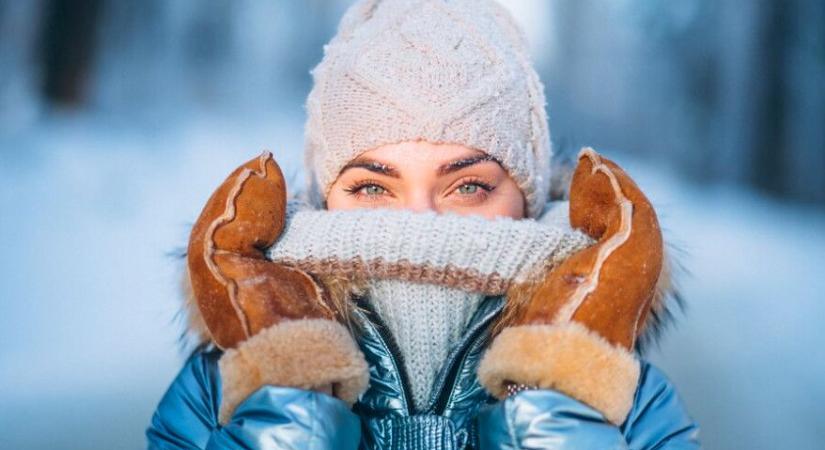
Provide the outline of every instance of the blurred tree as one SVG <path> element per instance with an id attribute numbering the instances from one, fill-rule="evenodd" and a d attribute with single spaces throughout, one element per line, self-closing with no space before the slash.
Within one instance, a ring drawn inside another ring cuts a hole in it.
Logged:
<path id="1" fill-rule="evenodd" d="M 825 204 L 825 2 L 818 0 L 795 0 L 791 25 L 787 30 L 786 51 L 782 62 L 786 111 L 785 118 L 786 122 L 783 145 L 786 150 L 783 164 L 788 175 L 784 181 L 792 195 L 803 200 Z"/>
<path id="2" fill-rule="evenodd" d="M 731 0 L 685 0 L 678 2 L 631 0 L 617 2 L 578 0 L 556 2 L 551 27 L 559 44 L 559 54 L 540 71 L 548 86 L 551 123 L 556 140 L 571 140 L 608 149 L 617 149 L 666 163 L 697 180 L 748 184 L 776 196 L 825 204 L 825 26 L 825 2 L 817 0 L 742 2 Z"/>
<path id="3" fill-rule="evenodd" d="M 44 5 L 44 16 L 40 42 L 41 46 L 42 72 L 42 88 L 44 97 L 55 104 L 71 106 L 81 104 L 86 92 L 86 84 L 94 56 L 102 0 L 47 0 Z"/>
<path id="4" fill-rule="evenodd" d="M 684 0 L 677 2 L 638 0 L 558 0 L 549 7 L 521 4 L 547 15 L 540 42 L 533 45 L 548 92 L 551 125 L 555 140 L 619 149 L 668 164 L 697 180 L 719 180 L 747 184 L 780 196 L 825 204 L 825 26 L 825 0 L 799 0 L 744 2 L 733 0 Z M 318 62 L 341 14 L 353 0 L 256 1 L 252 0 L 36 0 L 42 9 L 38 53 L 42 100 L 54 104 L 77 106 L 83 104 L 113 111 L 143 111 L 152 118 L 161 110 L 245 110 L 277 108 L 283 111 L 298 111 L 311 85 L 309 70 Z M 6 38 L 20 34 L 7 25 L 3 31 Z"/>
<path id="5" fill-rule="evenodd" d="M 749 174 L 751 183 L 772 192 L 781 193 L 787 189 L 784 182 L 788 175 L 783 159 L 783 154 L 790 150 L 783 145 L 787 116 L 787 108 L 785 100 L 784 57 L 787 47 L 787 37 L 796 5 L 794 1 L 788 1 L 781 4 L 777 2 L 765 2 L 762 6 L 757 22 L 753 26 L 757 44 L 761 53 L 756 70 L 751 73 L 756 86 L 757 102 L 753 112 L 753 118 L 758 136 L 753 141 L 752 167 Z"/>

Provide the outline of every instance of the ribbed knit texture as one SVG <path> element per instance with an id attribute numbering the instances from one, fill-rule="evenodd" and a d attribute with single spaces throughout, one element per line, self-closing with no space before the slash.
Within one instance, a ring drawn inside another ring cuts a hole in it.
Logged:
<path id="1" fill-rule="evenodd" d="M 417 283 L 399 280 L 376 280 L 371 281 L 368 288 L 367 299 L 384 322 L 394 338 L 403 358 L 403 363 L 411 385 L 413 406 L 418 410 L 426 407 L 434 380 L 450 350 L 459 339 L 465 326 L 485 295 L 432 284 Z"/>
<path id="2" fill-rule="evenodd" d="M 387 144 L 416 140 L 456 144 L 481 150 L 499 159 L 525 195 L 529 217 L 538 217 L 546 200 L 550 182 L 549 166 L 551 153 L 543 87 L 531 63 L 525 37 L 508 11 L 492 0 L 361 0 L 351 7 L 342 20 L 337 34 L 325 48 L 323 60 L 312 72 L 314 84 L 306 104 L 307 115 L 305 160 L 310 190 L 324 198 L 344 165 L 363 152 Z"/>
<path id="3" fill-rule="evenodd" d="M 299 267 L 310 273 L 320 275 L 333 274 L 346 277 L 396 279 L 437 284 L 490 295 L 503 294 L 512 284 L 526 281 L 537 271 L 558 263 L 574 252 L 593 242 L 582 232 L 571 229 L 567 224 L 567 202 L 552 202 L 545 208 L 546 212 L 539 220 L 501 218 L 490 220 L 481 217 L 385 209 L 338 210 L 334 211 L 310 209 L 290 202 L 285 230 L 275 245 L 267 251 L 271 260 Z"/>
<path id="4" fill-rule="evenodd" d="M 434 380 L 449 352 L 459 339 L 468 321 L 485 295 L 503 294 L 513 283 L 525 282 L 533 275 L 563 260 L 574 252 L 591 244 L 593 240 L 568 226 L 567 202 L 548 203 L 539 219 L 516 220 L 505 218 L 491 220 L 480 217 L 385 209 L 367 209 L 343 211 L 316 210 L 296 202 L 289 202 L 286 225 L 281 238 L 267 251 L 270 260 L 299 267 L 313 274 L 360 278 L 367 281 L 367 299 L 385 324 L 400 350 L 405 371 L 409 376 L 414 408 L 419 409 L 426 407 Z"/>

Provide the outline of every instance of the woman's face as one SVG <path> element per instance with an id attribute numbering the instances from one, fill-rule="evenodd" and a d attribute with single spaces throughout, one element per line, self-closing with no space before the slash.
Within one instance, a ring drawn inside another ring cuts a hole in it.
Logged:
<path id="1" fill-rule="evenodd" d="M 342 170 L 333 184 L 327 197 L 327 209 L 383 208 L 408 209 L 416 211 L 432 210 L 441 213 L 449 212 L 465 215 L 478 215 L 488 218 L 503 216 L 519 219 L 525 216 L 524 197 L 516 184 L 500 163 L 483 152 L 459 145 L 445 144 L 433 144 L 422 141 L 414 141 L 382 146 L 366 152 L 348 163 Z"/>

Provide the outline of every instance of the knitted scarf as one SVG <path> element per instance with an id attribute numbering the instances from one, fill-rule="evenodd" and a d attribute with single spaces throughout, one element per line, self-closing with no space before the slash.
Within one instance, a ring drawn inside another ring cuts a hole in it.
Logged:
<path id="1" fill-rule="evenodd" d="M 511 285 L 527 282 L 535 275 L 557 264 L 574 252 L 591 244 L 592 239 L 568 226 L 567 202 L 551 202 L 540 218 L 519 220 L 500 218 L 490 220 L 480 217 L 386 209 L 374 210 L 332 211 L 311 209 L 299 203 L 290 203 L 285 230 L 279 240 L 268 251 L 268 257 L 275 262 L 296 266 L 321 278 L 332 275 L 366 282 L 365 299 L 383 321 L 401 353 L 404 369 L 411 384 L 413 407 L 419 410 L 427 404 L 434 379 L 452 347 L 459 339 L 468 321 L 484 296 L 504 294 Z"/>

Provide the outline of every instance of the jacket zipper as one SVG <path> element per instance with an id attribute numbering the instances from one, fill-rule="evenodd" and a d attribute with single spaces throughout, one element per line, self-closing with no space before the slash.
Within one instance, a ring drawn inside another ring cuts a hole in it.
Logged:
<path id="1" fill-rule="evenodd" d="M 442 377 L 437 384 L 433 386 L 433 392 L 437 397 L 433 398 L 429 406 L 426 410 L 429 413 L 442 415 L 450 398 L 455 388 L 458 373 L 465 363 L 470 351 L 478 341 L 479 337 L 487 327 L 492 319 L 500 312 L 503 307 L 504 303 L 502 302 L 489 311 L 468 330 L 466 339 L 448 356 L 447 360 L 450 365 L 446 376 Z M 451 387 L 446 390 L 443 388 L 447 385 Z"/>
<path id="2" fill-rule="evenodd" d="M 393 367 L 398 374 L 401 385 L 400 387 L 404 406 L 404 411 L 408 417 L 412 414 L 412 404 L 410 396 L 410 392 L 408 376 L 403 366 L 399 362 L 396 355 L 400 354 L 400 350 L 390 334 L 389 333 L 385 323 L 371 307 L 367 302 L 357 297 L 358 307 L 364 311 L 366 316 L 364 321 L 378 339 L 380 344 L 386 349 Z"/>

